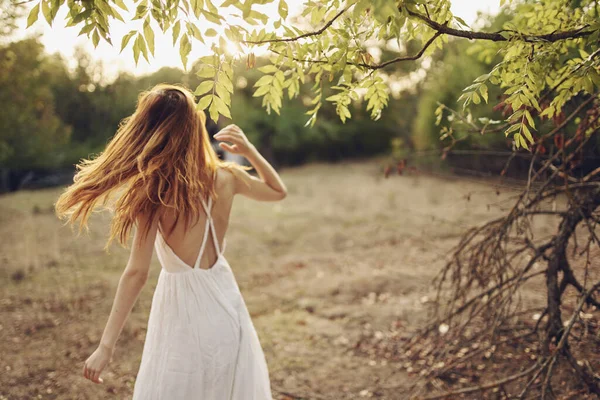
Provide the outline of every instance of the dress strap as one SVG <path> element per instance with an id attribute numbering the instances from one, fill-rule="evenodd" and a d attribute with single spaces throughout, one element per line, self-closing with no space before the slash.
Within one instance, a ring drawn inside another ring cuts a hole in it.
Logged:
<path id="1" fill-rule="evenodd" d="M 207 221 L 204 230 L 203 239 L 199 253 L 196 260 L 194 264 L 194 268 L 198 268 L 203 254 L 206 246 L 208 236 L 208 232 L 210 227 L 209 219 L 207 217 Z"/>
<path id="2" fill-rule="evenodd" d="M 202 204 L 205 210 L 207 217 L 207 222 L 210 226 L 211 236 L 212 236 L 213 242 L 217 255 L 221 255 L 221 252 L 216 233 L 216 231 L 213 220 L 211 212 L 212 212 L 212 207 L 213 203 L 212 201 L 212 197 L 209 198 L 208 207 L 206 204 L 202 199 Z"/>

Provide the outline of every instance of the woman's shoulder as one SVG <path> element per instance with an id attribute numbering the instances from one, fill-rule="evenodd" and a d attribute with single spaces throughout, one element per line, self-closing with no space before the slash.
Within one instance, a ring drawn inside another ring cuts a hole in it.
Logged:
<path id="1" fill-rule="evenodd" d="M 245 170 L 250 169 L 248 168 L 233 162 L 225 162 L 217 166 L 217 173 L 218 178 L 233 180 L 238 179 L 244 175 Z"/>
<path id="2" fill-rule="evenodd" d="M 216 184 L 217 188 L 223 189 L 227 188 L 234 189 L 236 182 L 236 168 L 233 166 L 225 164 L 227 165 L 221 165 L 217 166 L 217 171 L 216 176 L 217 174 Z"/>
<path id="3" fill-rule="evenodd" d="M 245 183 L 247 174 L 243 166 L 233 163 L 225 163 L 218 166 L 217 169 L 217 187 L 226 187 L 235 192 L 237 192 L 237 186 L 241 183 Z"/>

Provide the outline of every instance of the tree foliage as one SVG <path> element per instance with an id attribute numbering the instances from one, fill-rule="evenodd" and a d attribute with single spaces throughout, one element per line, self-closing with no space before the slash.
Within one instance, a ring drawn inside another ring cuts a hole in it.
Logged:
<path id="1" fill-rule="evenodd" d="M 452 37 L 477 39 L 480 43 L 478 52 L 483 58 L 500 53 L 501 59 L 465 89 L 460 99 L 465 108 L 489 101 L 489 86 L 500 86 L 508 97 L 504 102 L 514 110 L 506 119 L 508 124 L 503 133 L 513 137 L 517 147 L 528 147 L 533 143 L 536 126 L 534 119 L 537 115 L 551 118 L 559 114 L 566 103 L 580 93 L 594 94 L 600 84 L 598 40 L 600 31 L 598 8 L 592 0 L 533 2 L 502 0 L 502 5 L 513 17 L 498 31 L 480 31 L 469 28 L 461 18 L 452 14 L 449 0 L 350 0 L 306 1 L 298 18 L 290 18 L 286 0 L 225 0 L 219 5 L 207 0 L 134 1 L 135 9 L 129 10 L 121 0 L 95 0 L 87 2 L 56 0 L 41 0 L 32 7 L 27 24 L 32 25 L 40 15 L 51 25 L 61 7 L 68 7 L 66 25 L 81 27 L 80 34 L 88 36 L 96 46 L 102 39 L 112 44 L 111 25 L 115 20 L 141 25 L 121 38 L 121 49 L 130 48 L 136 61 L 141 56 L 148 60 L 154 55 L 154 29 L 172 33 L 174 44 L 179 47 L 182 64 L 187 65 L 192 46 L 211 46 L 213 55 L 202 57 L 196 74 L 205 80 L 198 85 L 199 107 L 207 110 L 214 120 L 220 115 L 230 118 L 230 112 L 234 63 L 244 63 L 251 69 L 255 63 L 255 52 L 265 48 L 270 55 L 268 64 L 259 69 L 263 75 L 256 83 L 254 94 L 268 112 L 280 113 L 283 97 L 297 98 L 300 85 L 310 84 L 312 100 L 307 109 L 308 123 L 313 125 L 324 101 L 333 103 L 342 122 L 352 117 L 348 104 L 361 98 L 373 119 L 377 119 L 388 104 L 389 95 L 385 67 L 404 61 L 421 59 L 444 45 Z M 370 48 L 395 40 L 401 49 L 407 48 L 406 43 L 413 41 L 421 43 L 421 49 L 412 54 L 398 54 L 388 59 L 375 59 Z M 264 7 L 277 3 L 278 16 L 273 20 L 264 11 Z M 322 94 L 324 86 L 331 86 L 337 93 L 325 98 Z M 226 50 L 233 44 L 241 49 L 235 55 Z"/>
<path id="2" fill-rule="evenodd" d="M 0 167 L 9 165 L 15 168 L 34 168 L 54 166 L 60 157 L 59 148 L 69 140 L 71 129 L 58 117 L 54 106 L 55 100 L 54 94 L 48 83 L 58 71 L 54 70 L 52 61 L 41 56 L 43 50 L 42 45 L 32 38 L 18 43 L 12 43 L 5 47 L 0 47 L 0 88 L 0 104 L 3 110 L 0 119 Z"/>

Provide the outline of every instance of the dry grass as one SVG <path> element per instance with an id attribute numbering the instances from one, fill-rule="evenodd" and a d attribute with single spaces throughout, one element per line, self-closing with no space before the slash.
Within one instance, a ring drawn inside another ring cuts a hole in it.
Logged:
<path id="1" fill-rule="evenodd" d="M 497 207 L 487 207 L 507 199 L 510 189 L 497 194 L 493 187 L 471 181 L 413 176 L 383 178 L 379 161 L 331 165 L 317 164 L 286 170 L 282 175 L 291 193 L 282 203 L 258 203 L 243 199 L 235 200 L 226 253 L 248 305 L 267 357 L 275 398 L 286 399 L 285 392 L 306 399 L 407 398 L 403 391 L 410 379 L 399 365 L 353 351 L 363 331 L 385 330 L 393 323 L 410 333 L 426 319 L 425 296 L 432 296 L 430 281 L 442 264 L 446 252 L 464 229 L 500 213 Z M 104 374 L 105 385 L 96 385 L 81 377 L 82 363 L 97 345 L 109 312 L 118 280 L 129 253 L 114 245 L 109 255 L 102 250 L 107 233 L 108 215 L 95 215 L 89 234 L 77 237 L 54 217 L 51 206 L 61 189 L 14 193 L 0 198 L 1 321 L 0 330 L 0 399 L 81 399 L 130 398 L 141 355 L 151 298 L 160 266 L 154 258 L 150 278 L 117 345 L 115 356 Z"/>

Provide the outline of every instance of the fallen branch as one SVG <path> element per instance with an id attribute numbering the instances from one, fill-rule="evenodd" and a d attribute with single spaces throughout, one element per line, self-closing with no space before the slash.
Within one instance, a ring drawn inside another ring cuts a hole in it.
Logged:
<path id="1" fill-rule="evenodd" d="M 507 377 L 503 379 L 492 382 L 482 385 L 469 387 L 423 398 L 423 400 L 432 400 L 441 399 L 446 397 L 479 392 L 502 386 L 503 385 L 519 379 L 525 377 L 533 372 L 539 367 L 537 363 L 524 371 Z"/>

